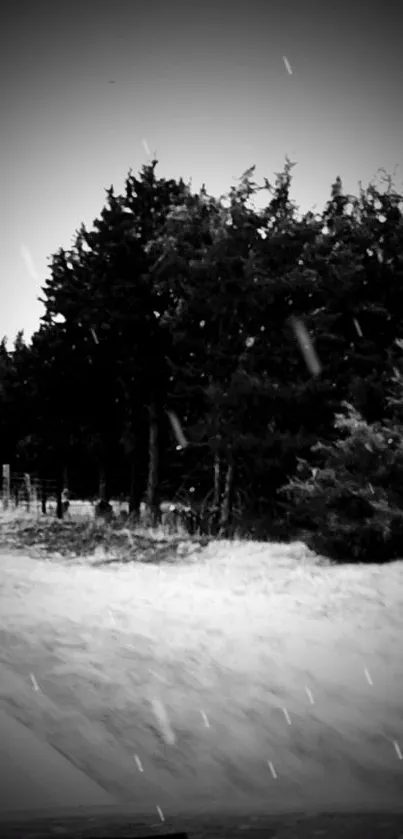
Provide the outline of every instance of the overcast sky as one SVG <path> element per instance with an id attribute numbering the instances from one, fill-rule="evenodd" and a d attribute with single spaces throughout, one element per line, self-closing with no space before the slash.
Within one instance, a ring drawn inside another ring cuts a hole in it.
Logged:
<path id="1" fill-rule="evenodd" d="M 328 3 L 306 0 L 288 2 L 220 0 L 197 3 L 190 0 L 143 0 L 28 2 L 14 1 L 3 15 L 0 39 L 0 171 L 3 190 L 0 262 L 0 337 L 6 334 L 12 342 L 18 329 L 24 328 L 28 338 L 38 326 L 43 309 L 36 299 L 47 276 L 47 258 L 61 246 L 68 247 L 82 220 L 89 227 L 103 206 L 105 188 L 113 184 L 119 192 L 130 167 L 136 172 L 148 158 L 146 147 L 159 158 L 158 176 L 191 179 L 195 190 L 205 181 L 208 192 L 220 196 L 249 167 L 255 163 L 258 183 L 282 170 L 286 153 L 295 163 L 292 196 L 301 209 L 322 209 L 336 175 L 340 175 L 346 191 L 357 193 L 360 179 L 366 186 L 381 166 L 390 171 L 400 189 L 403 178 L 403 59 L 402 40 L 403 4 L 390 0 Z"/>

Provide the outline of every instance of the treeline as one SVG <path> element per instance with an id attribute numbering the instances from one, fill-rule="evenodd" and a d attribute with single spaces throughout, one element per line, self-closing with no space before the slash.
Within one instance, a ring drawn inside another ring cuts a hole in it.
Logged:
<path id="1" fill-rule="evenodd" d="M 371 436 L 388 426 L 399 440 L 400 359 L 403 336 L 403 200 L 389 179 L 382 190 L 372 184 L 355 196 L 345 195 L 338 177 L 322 214 L 300 214 L 290 198 L 292 164 L 288 160 L 273 184 L 255 185 L 252 167 L 224 199 L 211 198 L 203 187 L 197 195 L 184 182 L 157 178 L 155 160 L 136 177 L 129 171 L 122 196 L 107 189 L 105 206 L 90 231 L 82 224 L 69 251 L 61 248 L 50 258 L 49 273 L 42 290 L 45 313 L 29 345 L 20 332 L 10 352 L 5 339 L 0 346 L 1 459 L 16 469 L 65 484 L 80 498 L 98 494 L 105 504 L 118 494 L 127 496 L 134 517 L 144 499 L 152 521 L 158 519 L 161 499 L 186 496 L 209 520 L 211 529 L 218 534 L 291 535 L 300 528 L 317 533 L 336 526 L 342 514 L 337 505 L 348 483 L 346 513 L 368 483 L 363 460 L 357 467 L 360 478 L 353 487 L 347 462 L 332 471 L 328 463 L 347 436 L 354 451 L 340 456 L 355 461 L 357 424 Z M 320 375 L 312 375 L 292 329 L 293 317 L 306 326 L 320 361 Z M 389 505 L 386 487 L 380 499 L 373 474 L 366 507 L 354 513 L 356 523 L 370 517 L 372 501 Z M 180 445 L 168 415 L 178 417 L 188 445 Z M 264 208 L 258 211 L 251 201 L 258 191 L 268 196 Z M 393 483 L 393 505 L 400 510 L 398 477 Z M 390 466 L 398 473 L 396 449 Z M 329 484 L 319 484 L 324 471 Z"/>

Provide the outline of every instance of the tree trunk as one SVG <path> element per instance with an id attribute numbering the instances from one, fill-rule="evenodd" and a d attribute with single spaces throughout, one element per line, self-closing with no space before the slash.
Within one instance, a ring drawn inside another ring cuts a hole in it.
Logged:
<path id="1" fill-rule="evenodd" d="M 222 482 L 221 467 L 222 467 L 221 460 L 221 456 L 219 452 L 215 452 L 214 457 L 214 475 L 213 498 L 213 508 L 211 512 L 210 525 L 210 535 L 215 536 L 218 531 L 220 522 L 220 514 L 222 490 L 221 487 Z"/>
<path id="2" fill-rule="evenodd" d="M 217 451 L 214 456 L 214 484 L 213 501 L 213 505 L 215 508 L 219 508 L 221 499 L 221 460 L 220 455 Z"/>
<path id="3" fill-rule="evenodd" d="M 234 485 L 234 465 L 231 459 L 227 466 L 224 491 L 221 504 L 219 526 L 219 538 L 224 538 L 228 537 L 230 528 L 232 508 Z"/>
<path id="4" fill-rule="evenodd" d="M 30 474 L 25 472 L 24 477 L 24 492 L 26 504 L 26 509 L 28 513 L 30 510 L 32 490 Z"/>
<path id="5" fill-rule="evenodd" d="M 110 503 L 110 495 L 106 455 L 107 450 L 106 446 L 106 442 L 103 435 L 101 435 L 100 444 L 98 451 L 99 488 L 98 493 L 99 500 L 95 507 L 95 517 L 110 522 L 113 518 L 113 509 Z"/>
<path id="6" fill-rule="evenodd" d="M 47 497 L 46 481 L 42 478 L 41 485 L 41 508 L 42 514 L 46 515 L 47 509 L 46 511 Z"/>
<path id="7" fill-rule="evenodd" d="M 103 504 L 107 505 L 109 503 L 107 481 L 107 474 L 105 464 L 102 460 L 99 465 L 99 501 Z"/>
<path id="8" fill-rule="evenodd" d="M 61 470 L 57 474 L 56 491 L 56 512 L 57 518 L 61 520 L 63 517 L 62 493 L 63 487 L 63 474 Z"/>
<path id="9" fill-rule="evenodd" d="M 68 491 L 69 489 L 68 468 L 67 464 L 65 465 L 63 471 L 63 490 L 64 490 Z"/>
<path id="10" fill-rule="evenodd" d="M 8 510 L 10 499 L 10 465 L 6 464 L 3 467 L 3 482 L 2 486 L 3 506 L 4 510 Z"/>
<path id="11" fill-rule="evenodd" d="M 159 467 L 159 446 L 158 423 L 158 412 L 156 402 L 152 401 L 149 406 L 149 451 L 148 478 L 146 496 L 146 502 L 147 516 L 149 524 L 154 527 L 160 522 L 160 513 L 158 493 Z"/>
<path id="12" fill-rule="evenodd" d="M 140 505 L 142 497 L 142 488 L 138 476 L 138 471 L 137 467 L 138 463 L 136 452 L 132 451 L 130 458 L 130 479 L 129 502 L 129 515 L 138 519 L 140 512 Z"/>

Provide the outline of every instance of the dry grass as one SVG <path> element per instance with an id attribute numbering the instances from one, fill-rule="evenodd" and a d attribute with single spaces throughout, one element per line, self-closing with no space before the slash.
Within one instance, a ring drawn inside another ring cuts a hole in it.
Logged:
<path id="1" fill-rule="evenodd" d="M 114 794 L 129 802 L 141 801 L 143 809 L 231 811 L 376 806 L 401 800 L 403 766 L 393 741 L 403 749 L 403 666 L 401 652 L 403 613 L 403 561 L 384 566 L 332 566 L 311 555 L 304 545 L 218 542 L 202 546 L 161 535 L 66 523 L 62 527 L 15 523 L 2 524 L 0 567 L 1 627 L 1 707 L 37 731 Z M 85 553 L 74 559 L 66 548 L 79 551 L 87 532 Z M 120 561 L 107 564 L 109 555 Z M 37 546 L 22 549 L 29 541 Z"/>

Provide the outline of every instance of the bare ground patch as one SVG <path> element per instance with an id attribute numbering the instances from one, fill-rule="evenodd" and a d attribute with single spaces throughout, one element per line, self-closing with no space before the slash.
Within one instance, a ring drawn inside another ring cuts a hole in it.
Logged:
<path id="1" fill-rule="evenodd" d="M 401 654 L 403 614 L 403 561 L 381 566 L 335 566 L 320 563 L 302 544 L 286 545 L 219 542 L 197 550 L 187 546 L 173 563 L 134 562 L 97 566 L 103 549 L 86 561 L 60 557 L 55 560 L 4 552 L 0 557 L 0 706 L 43 736 L 113 794 L 154 813 L 157 805 L 165 812 L 246 812 L 373 807 L 401 802 L 403 787 L 403 732 L 403 663 Z"/>

